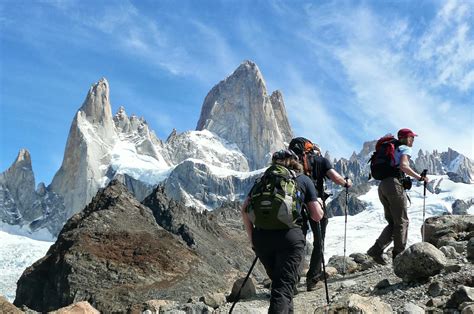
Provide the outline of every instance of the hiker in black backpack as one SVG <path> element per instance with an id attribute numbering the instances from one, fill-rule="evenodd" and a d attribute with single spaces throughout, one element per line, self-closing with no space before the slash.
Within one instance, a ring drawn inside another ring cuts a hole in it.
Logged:
<path id="1" fill-rule="evenodd" d="M 327 177 L 335 183 L 341 186 L 349 188 L 353 185 L 350 179 L 346 180 L 334 169 L 330 161 L 326 158 L 322 156 L 320 147 L 304 137 L 298 137 L 291 140 L 288 148 L 292 150 L 299 156 L 299 162 L 303 165 L 305 174 L 312 179 L 318 193 L 321 197 L 323 201 L 323 206 L 324 216 L 319 223 L 310 219 L 309 220 L 313 236 L 313 249 L 310 262 L 310 266 L 306 276 L 307 291 L 312 291 L 316 288 L 316 284 L 324 278 L 322 263 L 324 247 L 324 242 L 328 220 L 325 201 L 330 196 L 324 190 L 324 182 Z M 320 225 L 321 231 L 321 239 L 317 238 L 318 232 L 318 224 Z"/>
<path id="2" fill-rule="evenodd" d="M 299 267 L 304 257 L 305 237 L 302 230 L 303 220 L 302 212 L 304 205 L 309 216 L 315 221 L 319 221 L 323 215 L 323 211 L 318 201 L 318 195 L 312 182 L 307 176 L 301 175 L 301 165 L 297 162 L 297 157 L 291 150 L 281 150 L 272 155 L 272 164 L 260 179 L 256 181 L 243 205 L 241 213 L 245 228 L 253 248 L 264 266 L 268 276 L 272 280 L 269 313 L 293 313 L 293 296 L 299 274 Z"/>
<path id="3" fill-rule="evenodd" d="M 378 189 L 379 198 L 384 208 L 384 216 L 388 223 L 374 244 L 367 252 L 378 264 L 385 265 L 387 263 L 383 257 L 383 251 L 393 240 L 394 246 L 392 253 L 392 260 L 406 248 L 409 219 L 407 215 L 407 200 L 404 190 L 411 188 L 411 180 L 407 175 L 421 181 L 429 182 L 428 177 L 422 176 L 414 171 L 409 164 L 409 160 L 412 153 L 412 147 L 416 134 L 409 129 L 405 128 L 399 130 L 397 136 L 399 140 L 395 140 L 392 136 L 385 136 L 377 141 L 376 150 L 371 158 L 371 174 L 376 179 L 381 180 Z"/>

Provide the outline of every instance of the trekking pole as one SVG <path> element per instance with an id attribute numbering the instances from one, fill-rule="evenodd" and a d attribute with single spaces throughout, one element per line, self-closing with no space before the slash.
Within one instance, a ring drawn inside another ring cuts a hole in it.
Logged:
<path id="1" fill-rule="evenodd" d="M 327 277 L 325 268 L 324 249 L 324 245 L 322 237 L 321 225 L 319 221 L 317 224 L 316 222 L 317 228 L 317 235 L 319 239 L 321 248 L 321 254 L 323 271 L 325 288 L 326 294 L 327 306 L 330 303 L 328 289 L 327 281 Z"/>
<path id="2" fill-rule="evenodd" d="M 343 269 L 343 276 L 345 276 L 346 272 L 346 265 L 345 261 L 346 255 L 346 244 L 347 226 L 347 220 L 348 202 L 348 187 L 346 184 L 346 197 L 345 218 L 344 238 L 344 250 Z M 349 179 L 347 176 L 344 178 L 347 183 Z"/>
<path id="3" fill-rule="evenodd" d="M 258 259 L 258 256 L 256 256 L 245 278 L 237 294 L 236 299 L 231 307 L 229 311 L 229 314 L 231 314 L 234 308 L 240 297 L 241 291 L 242 289 L 245 285 Z"/>
<path id="4" fill-rule="evenodd" d="M 426 197 L 427 183 L 428 182 L 424 181 L 424 185 L 423 200 L 423 215 L 422 234 L 422 242 L 426 241 L 425 240 L 425 205 Z M 424 169 L 422 173 L 420 175 L 422 180 L 427 174 L 428 169 Z"/>

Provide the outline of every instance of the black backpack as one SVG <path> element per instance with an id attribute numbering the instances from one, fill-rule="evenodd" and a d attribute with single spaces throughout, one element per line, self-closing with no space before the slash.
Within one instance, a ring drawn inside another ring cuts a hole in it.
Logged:
<path id="1" fill-rule="evenodd" d="M 401 173 L 400 169 L 395 165 L 395 150 L 402 144 L 391 135 L 386 135 L 378 140 L 376 144 L 376 149 L 367 163 L 370 163 L 370 171 L 369 180 L 371 176 L 372 177 L 377 180 L 382 180 L 389 177 L 400 177 Z"/>

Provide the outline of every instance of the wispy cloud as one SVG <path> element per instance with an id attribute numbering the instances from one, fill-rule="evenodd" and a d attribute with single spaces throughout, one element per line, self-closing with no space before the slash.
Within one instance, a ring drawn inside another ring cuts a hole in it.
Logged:
<path id="1" fill-rule="evenodd" d="M 474 89 L 474 33 L 472 21 L 474 20 L 474 2 L 470 1 L 449 0 L 444 2 L 444 6 L 439 11 L 435 19 L 431 22 L 429 27 L 420 39 L 421 44 L 418 50 L 416 57 L 421 61 L 426 62 L 426 66 L 433 69 L 434 76 L 431 84 L 453 86 L 464 92 Z"/>
<path id="2" fill-rule="evenodd" d="M 428 149 L 445 149 L 449 146 L 471 157 L 474 153 L 472 144 L 473 134 L 472 106 L 455 106 L 448 100 L 443 98 L 425 84 L 429 76 L 426 71 L 418 72 L 413 71 L 414 60 L 411 48 L 406 46 L 417 41 L 406 19 L 380 19 L 369 7 L 359 6 L 344 10 L 317 8 L 308 9 L 309 24 L 312 26 L 307 37 L 313 37 L 312 44 L 319 49 L 328 49 L 343 67 L 343 72 L 337 73 L 350 84 L 352 98 L 346 98 L 345 110 L 350 112 L 350 123 L 358 126 L 367 139 L 376 138 L 390 131 L 394 132 L 403 127 L 410 127 L 420 133 L 419 146 Z M 471 61 L 465 55 L 457 53 L 448 65 L 437 63 L 450 78 L 457 81 L 459 85 L 466 81 L 462 76 L 470 73 L 459 72 L 462 66 L 469 66 Z M 330 138 L 346 138 L 343 130 L 337 127 L 339 123 L 333 112 L 328 112 L 325 124 L 340 136 Z M 327 31 L 338 40 L 328 43 L 322 35 Z M 461 43 L 465 46 L 467 42 L 463 36 L 463 41 L 457 41 L 459 47 Z M 462 32 L 463 26 L 458 26 L 456 32 Z M 442 37 L 449 42 L 450 38 Z M 440 37 L 435 41 L 440 43 Z"/>

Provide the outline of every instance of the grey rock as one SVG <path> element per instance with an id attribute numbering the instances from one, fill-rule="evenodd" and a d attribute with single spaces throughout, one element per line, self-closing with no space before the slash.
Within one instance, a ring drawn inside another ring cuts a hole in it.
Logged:
<path id="1" fill-rule="evenodd" d="M 461 314 L 474 314 L 474 302 L 463 302 L 459 307 L 460 311 L 461 309 Z"/>
<path id="2" fill-rule="evenodd" d="M 445 297 L 441 297 L 443 296 L 439 297 L 433 298 L 427 301 L 426 305 L 430 307 L 441 308 L 445 307 L 446 303 L 448 299 Z"/>
<path id="3" fill-rule="evenodd" d="M 375 266 L 376 264 L 376 262 L 370 257 L 366 254 L 360 253 L 354 253 L 348 256 L 352 258 L 353 258 L 354 261 L 359 264 L 360 271 L 361 270 L 366 270 Z"/>
<path id="4" fill-rule="evenodd" d="M 1 295 L 0 296 L 0 313 L 19 314 L 24 312 L 9 302 L 6 298 Z"/>
<path id="5" fill-rule="evenodd" d="M 388 279 L 384 279 L 382 280 L 376 284 L 374 288 L 377 290 L 380 290 L 388 288 L 391 285 L 389 280 Z"/>
<path id="6" fill-rule="evenodd" d="M 426 242 L 419 243 L 416 243 L 405 250 L 396 257 L 393 265 L 395 274 L 405 281 L 417 281 L 426 279 L 441 272 L 441 270 L 446 266 L 446 258 L 443 253 L 431 244 Z"/>
<path id="7" fill-rule="evenodd" d="M 230 295 L 226 298 L 228 302 L 233 302 L 238 299 L 236 298 L 243 299 L 248 299 L 254 297 L 256 294 L 256 284 L 255 280 L 251 277 L 248 277 L 250 278 L 246 281 L 244 286 L 241 285 L 244 283 L 245 278 L 240 278 L 234 282 Z M 239 296 L 239 292 L 240 290 L 240 294 Z"/>
<path id="8" fill-rule="evenodd" d="M 472 262 L 474 262 L 474 237 L 473 237 L 468 241 L 467 248 L 467 258 Z"/>
<path id="9" fill-rule="evenodd" d="M 317 308 L 314 313 L 342 313 L 340 312 L 349 313 L 392 313 L 392 307 L 388 304 L 383 302 L 377 297 L 365 297 L 355 294 L 351 294 L 349 295 L 344 295 L 339 298 L 332 303 L 326 308 L 325 307 Z"/>
<path id="10" fill-rule="evenodd" d="M 443 290 L 443 284 L 437 281 L 432 283 L 431 283 L 428 288 L 428 294 L 432 297 L 437 297 L 441 295 Z"/>
<path id="11" fill-rule="evenodd" d="M 327 206 L 326 208 L 329 217 L 338 216 L 344 216 L 347 209 L 348 211 L 348 215 L 354 215 L 359 213 L 365 210 L 367 206 L 365 202 L 359 200 L 355 194 L 350 193 L 348 199 L 348 204 L 346 207 L 346 198 L 345 191 L 341 191 Z"/>
<path id="12" fill-rule="evenodd" d="M 453 293 L 446 304 L 446 307 L 452 309 L 458 309 L 461 304 L 465 302 L 474 302 L 474 289 L 473 287 L 463 286 L 459 286 L 457 290 Z"/>
<path id="13" fill-rule="evenodd" d="M 453 248 L 456 252 L 461 254 L 466 251 L 467 243 L 467 241 L 458 241 L 452 238 L 451 238 L 446 237 L 439 240 L 438 243 L 439 246 L 449 246 Z"/>
<path id="14" fill-rule="evenodd" d="M 405 304 L 403 308 L 399 313 L 408 314 L 424 314 L 425 312 L 425 310 L 421 307 L 411 302 Z"/>
<path id="15" fill-rule="evenodd" d="M 206 129 L 231 142 L 237 144 L 242 152 L 248 157 L 250 170 L 262 168 L 267 165 L 272 152 L 284 148 L 291 139 L 292 131 L 287 129 L 289 125 L 285 112 L 282 97 L 276 95 L 272 98 L 268 96 L 264 80 L 256 64 L 250 61 L 245 61 L 227 78 L 211 89 L 204 101 L 196 130 L 202 130 Z"/>
<path id="16" fill-rule="evenodd" d="M 454 259 L 458 258 L 460 255 L 456 250 L 454 247 L 450 246 L 443 246 L 439 248 L 442 253 L 443 251 L 443 253 L 447 258 Z"/>
<path id="17" fill-rule="evenodd" d="M 226 303 L 226 296 L 222 293 L 213 293 L 211 294 L 207 294 L 200 299 L 200 301 L 204 302 L 207 305 L 215 309 L 218 308 Z"/>
<path id="18" fill-rule="evenodd" d="M 442 216 L 430 217 L 425 220 L 425 241 L 429 242 L 437 247 L 440 247 L 447 244 L 456 242 L 456 239 L 460 233 L 469 233 L 474 231 L 474 215 L 444 215 Z"/>
<path id="19" fill-rule="evenodd" d="M 469 213 L 467 211 L 470 206 L 470 204 L 469 204 L 463 200 L 457 199 L 456 200 L 452 205 L 452 211 L 453 215 L 465 215 Z"/>
<path id="20" fill-rule="evenodd" d="M 358 269 L 358 264 L 350 257 L 345 257 L 341 256 L 337 256 L 335 255 L 330 258 L 327 264 L 327 266 L 333 267 L 337 269 L 338 273 L 342 274 L 345 273 L 353 273 L 357 271 Z"/>

